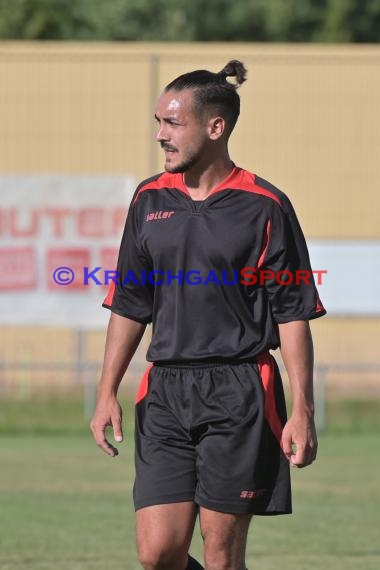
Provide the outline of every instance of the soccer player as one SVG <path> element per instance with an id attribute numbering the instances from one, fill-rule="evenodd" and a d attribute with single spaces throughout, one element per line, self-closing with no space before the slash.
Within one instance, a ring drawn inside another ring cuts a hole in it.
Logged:
<path id="1" fill-rule="evenodd" d="M 117 398 L 118 387 L 148 323 L 152 323 L 152 338 L 146 359 L 151 362 L 142 380 L 136 398 L 136 475 L 134 494 L 139 559 L 145 570 L 189 570 L 203 567 L 188 554 L 197 514 L 204 542 L 205 570 L 244 570 L 247 533 L 252 516 L 291 513 L 290 464 L 301 468 L 311 464 L 316 458 L 317 440 L 313 417 L 313 352 L 309 320 L 325 314 L 314 284 L 306 244 L 291 203 L 285 194 L 263 179 L 232 163 L 227 144 L 241 110 L 237 89 L 247 77 L 243 63 L 232 60 L 218 73 L 200 70 L 184 74 L 166 86 L 156 105 L 157 139 L 165 154 L 165 171 L 139 184 L 130 206 L 119 254 L 117 283 L 112 286 L 104 303 L 111 311 L 96 409 L 91 424 L 96 443 L 111 457 L 119 452 L 105 437 L 106 426 L 112 426 L 116 442 L 122 442 L 122 411 Z M 271 349 L 279 348 L 290 379 L 292 395 L 292 413 L 287 421 L 282 383 Z"/>

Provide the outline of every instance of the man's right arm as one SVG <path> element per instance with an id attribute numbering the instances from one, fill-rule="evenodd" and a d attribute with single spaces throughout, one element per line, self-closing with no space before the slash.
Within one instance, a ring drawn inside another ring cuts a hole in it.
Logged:
<path id="1" fill-rule="evenodd" d="M 123 438 L 122 433 L 122 410 L 117 398 L 118 387 L 137 348 L 145 331 L 146 325 L 111 312 L 107 333 L 103 366 L 101 378 L 98 388 L 97 402 L 95 411 L 90 425 L 95 441 L 104 452 L 113 457 L 118 455 L 118 451 L 105 437 L 105 428 L 112 425 L 115 441 L 121 442 Z"/>

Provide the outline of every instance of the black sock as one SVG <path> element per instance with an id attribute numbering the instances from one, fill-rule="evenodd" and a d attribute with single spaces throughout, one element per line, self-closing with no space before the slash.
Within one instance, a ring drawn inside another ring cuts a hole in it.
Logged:
<path id="1" fill-rule="evenodd" d="M 186 569 L 187 570 L 204 570 L 203 566 L 199 563 L 193 558 L 189 555 L 188 556 L 188 563 Z"/>
<path id="2" fill-rule="evenodd" d="M 186 569 L 187 570 L 204 570 L 203 566 L 200 565 L 194 558 L 189 555 L 188 556 L 188 563 Z M 247 568 L 246 570 L 248 570 Z"/>

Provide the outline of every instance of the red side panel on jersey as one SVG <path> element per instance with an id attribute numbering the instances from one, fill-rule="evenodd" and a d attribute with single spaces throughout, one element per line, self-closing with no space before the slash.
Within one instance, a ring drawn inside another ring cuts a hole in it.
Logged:
<path id="1" fill-rule="evenodd" d="M 151 370 L 154 364 L 150 364 L 147 368 L 141 380 L 136 396 L 135 403 L 137 404 L 145 398 L 148 392 L 148 385 L 149 375 Z"/>
<path id="2" fill-rule="evenodd" d="M 115 291 L 115 283 L 116 282 L 112 281 L 111 282 L 107 296 L 104 301 L 103 304 L 103 305 L 111 307 Z"/>
<path id="3" fill-rule="evenodd" d="M 318 292 L 317 291 L 316 307 L 315 309 L 316 313 L 325 312 L 325 309 L 320 299 Z"/>
<path id="4" fill-rule="evenodd" d="M 257 360 L 259 372 L 264 390 L 265 394 L 265 416 L 272 432 L 281 446 L 281 440 L 283 427 L 276 408 L 275 391 L 275 369 L 273 357 L 269 353 L 258 358 Z"/>
<path id="5" fill-rule="evenodd" d="M 257 265 L 259 269 L 263 264 L 267 250 L 269 245 L 271 229 L 271 222 L 269 219 L 266 226 L 266 230 L 264 235 L 263 240 L 261 251 Z"/>

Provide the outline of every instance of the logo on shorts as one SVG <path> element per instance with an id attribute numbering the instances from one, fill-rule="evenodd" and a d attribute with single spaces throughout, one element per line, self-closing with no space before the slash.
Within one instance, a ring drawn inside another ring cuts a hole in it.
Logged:
<path id="1" fill-rule="evenodd" d="M 259 489 L 259 490 L 252 491 L 254 490 L 242 490 L 240 493 L 240 498 L 243 499 L 255 499 L 261 496 L 265 493 L 266 490 L 264 489 Z"/>
<path id="2" fill-rule="evenodd" d="M 146 215 L 145 221 L 151 221 L 165 219 L 170 219 L 175 212 L 173 211 L 163 211 L 159 211 L 151 212 Z"/>

